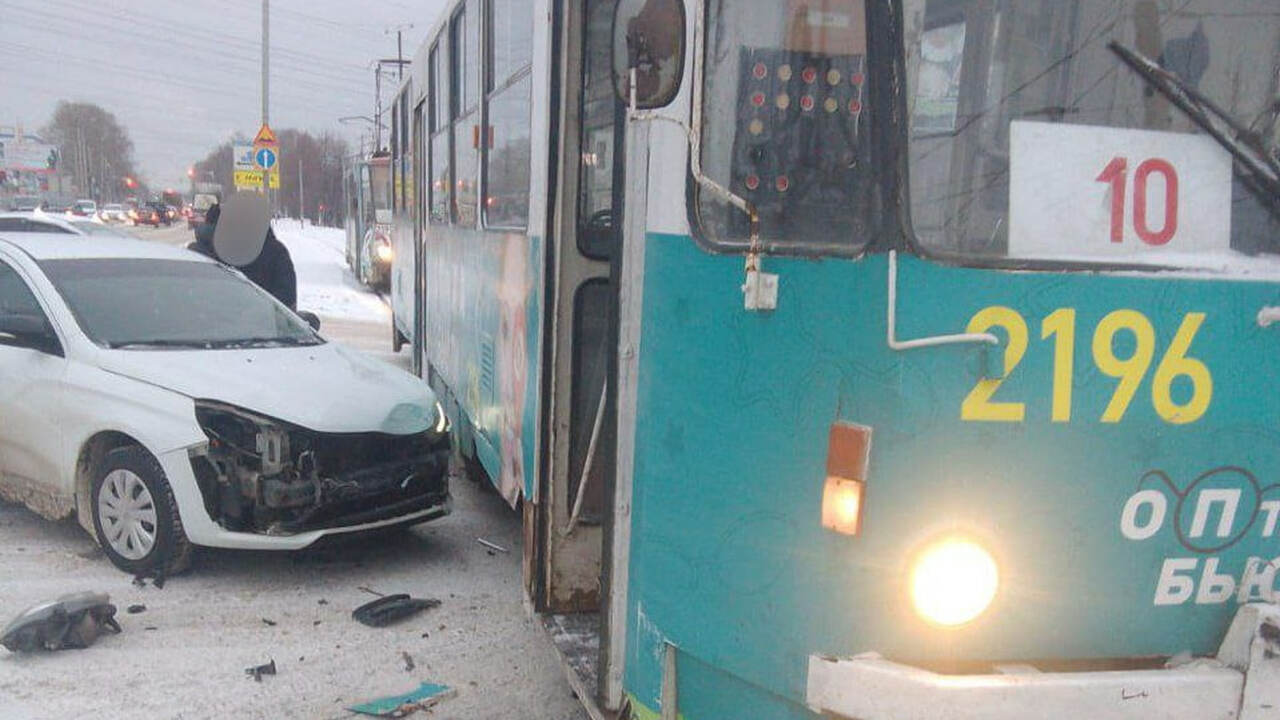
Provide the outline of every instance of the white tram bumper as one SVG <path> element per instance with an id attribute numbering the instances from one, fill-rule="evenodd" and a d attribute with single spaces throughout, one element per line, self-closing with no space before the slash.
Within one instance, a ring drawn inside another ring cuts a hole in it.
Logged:
<path id="1" fill-rule="evenodd" d="M 1280 718 L 1280 605 L 1253 604 L 1240 607 L 1215 658 L 1196 660 L 1176 668 L 1158 670 L 1043 673 L 1021 666 L 1011 674 L 981 675 L 942 675 L 882 659 L 875 653 L 846 658 L 815 655 L 810 657 L 806 703 L 815 711 L 853 720 L 1025 720 L 1029 718 L 1088 718 L 1092 720 L 1259 720 Z"/>

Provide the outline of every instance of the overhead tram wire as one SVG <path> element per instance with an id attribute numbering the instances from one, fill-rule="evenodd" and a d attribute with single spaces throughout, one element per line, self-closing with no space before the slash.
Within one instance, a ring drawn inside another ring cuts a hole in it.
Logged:
<path id="1" fill-rule="evenodd" d="M 29 30 L 54 35 L 65 36 L 69 35 L 98 44 L 109 44 L 109 40 L 100 33 L 86 29 L 81 21 L 55 13 L 19 7 L 0 1 L 0 7 L 10 8 L 19 13 L 46 19 L 55 23 L 62 23 L 60 27 L 52 27 L 42 24 L 33 24 L 20 18 L 7 18 Z M 363 83 L 356 76 L 360 71 L 352 71 L 351 76 L 338 76 L 316 70 L 310 67 L 296 65 L 294 60 L 283 64 L 285 69 L 303 75 L 309 75 L 320 79 L 303 81 L 310 82 L 318 88 L 332 90 L 334 83 L 340 83 L 354 89 L 362 88 Z M 110 33 L 135 38 L 141 42 L 135 44 L 141 48 L 164 52 L 171 49 L 167 46 L 157 44 L 157 37 L 140 32 L 135 28 L 125 28 L 109 27 Z M 186 46 L 198 52 L 203 52 L 220 61 L 233 60 L 248 60 L 244 56 L 228 55 L 226 44 L 222 43 L 212 46 L 189 42 Z"/>
<path id="2" fill-rule="evenodd" d="M 92 68 L 107 68 L 120 75 L 146 81 L 154 80 L 154 74 L 145 69 L 108 62 L 66 57 L 42 48 L 38 48 L 17 43 L 0 46 L 0 52 L 8 52 L 22 58 L 41 57 L 54 62 L 75 64 Z M 171 79 L 166 81 L 171 86 L 183 88 L 198 92 L 213 92 L 233 96 L 243 91 L 243 87 L 235 86 L 215 85 L 207 81 L 199 84 L 190 81 Z M 276 93 L 300 105 L 315 107 L 321 98 L 331 99 L 331 95 L 318 97 L 310 92 L 300 95 L 289 93 Z M 339 104 L 321 106 L 327 108 L 337 108 Z M 347 107 L 347 103 L 342 103 L 342 107 Z"/>
<path id="3" fill-rule="evenodd" d="M 313 65 L 321 65 L 347 72 L 358 73 L 362 66 L 355 62 L 336 62 L 329 56 L 281 47 L 273 47 L 273 55 L 279 53 Z M 228 33 L 202 28 L 189 28 L 184 31 L 184 38 L 189 38 L 193 35 L 204 35 L 210 41 L 220 44 L 233 43 L 256 52 L 260 49 L 256 41 Z M 47 4 L 57 5 L 74 11 L 93 12 L 98 9 L 95 5 L 81 0 L 45 0 Z M 160 31 L 167 32 L 173 30 L 169 26 L 147 19 L 141 19 L 136 22 L 130 19 L 129 26 L 140 25 Z M 259 3 L 253 0 L 254 16 L 252 20 L 256 22 Z"/>

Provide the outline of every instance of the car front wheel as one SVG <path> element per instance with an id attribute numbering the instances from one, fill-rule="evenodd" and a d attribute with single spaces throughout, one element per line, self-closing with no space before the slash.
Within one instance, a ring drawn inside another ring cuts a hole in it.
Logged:
<path id="1" fill-rule="evenodd" d="M 161 467 L 154 457 L 141 447 L 131 446 L 109 451 L 95 472 L 92 493 L 93 518 L 97 540 L 112 563 L 130 574 L 165 576 L 179 573 L 190 564 L 191 547 L 183 528 L 172 491 Z"/>

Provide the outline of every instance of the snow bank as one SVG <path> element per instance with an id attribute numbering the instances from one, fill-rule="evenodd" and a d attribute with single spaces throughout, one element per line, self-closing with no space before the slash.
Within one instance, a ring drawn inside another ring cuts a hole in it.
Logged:
<path id="1" fill-rule="evenodd" d="M 312 311 L 322 317 L 358 321 L 384 323 L 390 319 L 390 310 L 380 297 L 358 283 L 345 262 L 345 231 L 341 229 L 301 225 L 297 220 L 276 220 L 273 225 L 276 236 L 289 250 L 297 274 L 298 286 L 298 309 Z"/>

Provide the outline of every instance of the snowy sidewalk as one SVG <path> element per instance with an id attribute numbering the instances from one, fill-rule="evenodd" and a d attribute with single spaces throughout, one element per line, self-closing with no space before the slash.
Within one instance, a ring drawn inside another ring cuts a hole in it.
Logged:
<path id="1" fill-rule="evenodd" d="M 277 238 L 288 248 L 296 271 L 298 284 L 298 308 L 316 313 L 323 320 L 327 318 L 338 320 L 386 324 L 390 323 L 390 310 L 378 295 L 358 283 L 345 262 L 345 233 L 344 229 L 301 225 L 297 220 L 285 219 L 274 221 L 273 228 Z"/>

